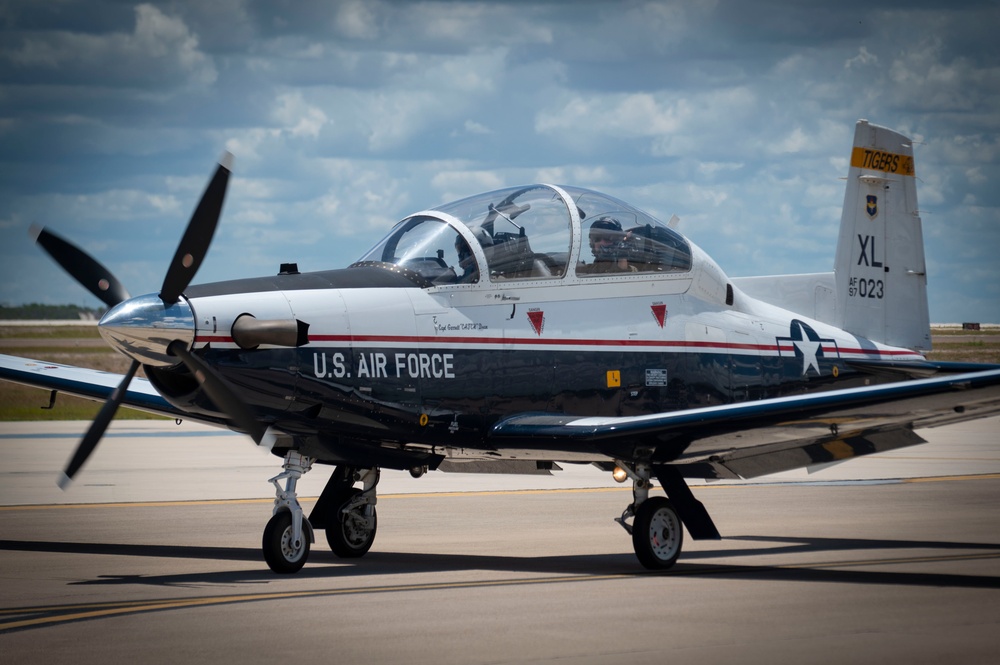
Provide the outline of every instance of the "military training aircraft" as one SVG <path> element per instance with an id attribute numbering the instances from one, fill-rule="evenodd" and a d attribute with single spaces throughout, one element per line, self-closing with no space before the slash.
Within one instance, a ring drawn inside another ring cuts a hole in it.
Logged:
<path id="1" fill-rule="evenodd" d="M 282 264 L 278 274 L 193 286 L 221 213 L 231 165 L 223 159 L 198 204 L 158 293 L 133 298 L 109 271 L 84 252 L 46 229 L 35 229 L 36 240 L 61 266 L 110 307 L 98 325 L 104 339 L 133 362 L 124 376 L 10 356 L 0 356 L 0 378 L 105 402 L 65 470 L 64 485 L 80 470 L 121 404 L 176 418 L 209 423 L 242 432 L 283 459 L 283 472 L 271 479 L 277 499 L 262 539 L 264 560 L 277 573 L 295 573 L 304 565 L 320 528 L 336 555 L 358 558 L 370 550 L 377 530 L 376 493 L 381 470 L 503 472 L 558 470 L 558 463 L 590 463 L 633 486 L 633 500 L 616 520 L 630 533 L 637 559 L 648 569 L 669 569 L 681 553 L 684 527 L 693 539 L 721 537 L 704 505 L 695 498 L 684 479 L 752 478 L 793 468 L 810 467 L 923 442 L 914 430 L 1000 413 L 1000 366 L 927 361 L 930 339 L 924 253 L 911 140 L 896 132 L 860 120 L 856 126 L 833 272 L 731 279 L 707 254 L 677 231 L 676 217 L 666 224 L 615 198 L 577 187 L 538 184 L 491 191 L 407 216 L 357 262 L 344 269 L 300 273 L 295 263 Z M 336 466 L 308 518 L 298 502 L 295 483 L 316 463 Z M 667 496 L 651 495 L 655 477 Z"/>

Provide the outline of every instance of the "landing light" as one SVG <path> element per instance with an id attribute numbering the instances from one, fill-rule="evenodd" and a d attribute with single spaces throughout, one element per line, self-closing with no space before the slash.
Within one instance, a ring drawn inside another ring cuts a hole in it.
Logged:
<path id="1" fill-rule="evenodd" d="M 616 466 L 612 473 L 613 478 L 616 482 L 621 483 L 625 482 L 627 480 L 628 476 L 627 472 L 623 468 Z"/>

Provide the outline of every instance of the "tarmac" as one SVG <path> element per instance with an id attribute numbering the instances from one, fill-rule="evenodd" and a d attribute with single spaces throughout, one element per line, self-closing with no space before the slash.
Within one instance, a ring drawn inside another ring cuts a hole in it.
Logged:
<path id="1" fill-rule="evenodd" d="M 379 489 L 379 533 L 371 553 L 359 560 L 337 559 L 320 534 L 305 569 L 292 576 L 274 576 L 262 561 L 259 542 L 275 496 L 267 480 L 280 472 L 281 461 L 239 435 L 186 423 L 118 421 L 66 493 L 54 483 L 88 423 L 42 422 L 0 424 L 0 663 L 214 662 L 461 663 L 810 662 L 995 663 L 1000 649 L 1000 417 L 920 432 L 930 443 L 842 463 L 813 473 L 801 470 L 745 482 L 699 483 L 693 488 L 723 533 L 722 541 L 687 541 L 679 563 L 668 573 L 649 573 L 636 562 L 628 534 L 612 521 L 632 499 L 629 490 L 592 466 L 568 465 L 551 476 L 489 476 L 432 472 L 417 480 L 405 472 L 384 472 Z M 306 510 L 329 478 L 330 467 L 317 467 L 298 485 Z"/>

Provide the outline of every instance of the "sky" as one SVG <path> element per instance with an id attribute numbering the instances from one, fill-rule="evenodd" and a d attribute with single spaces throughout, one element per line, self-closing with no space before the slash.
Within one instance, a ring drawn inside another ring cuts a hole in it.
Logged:
<path id="1" fill-rule="evenodd" d="M 401 2 L 373 0 L 158 2 L 0 0 L 0 303 L 100 304 L 31 243 L 29 225 L 43 225 L 79 245 L 113 271 L 133 295 L 156 292 L 197 201 L 224 150 L 234 154 L 233 176 L 221 221 L 196 283 L 271 274 L 284 262 L 297 262 L 302 271 L 345 267 L 365 253 L 395 222 L 414 212 L 490 189 L 534 182 L 576 185 L 615 195 L 665 221 L 677 214 L 681 231 L 710 254 L 730 276 L 826 272 L 832 267 L 854 125 L 860 117 L 913 137 L 932 322 L 1000 322 L 1000 50 L 1000 2 L 705 0 L 654 2 Z"/>

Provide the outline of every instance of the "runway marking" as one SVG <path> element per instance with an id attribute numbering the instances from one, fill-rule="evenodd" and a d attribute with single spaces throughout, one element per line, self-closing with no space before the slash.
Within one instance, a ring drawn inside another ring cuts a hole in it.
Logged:
<path id="1" fill-rule="evenodd" d="M 112 430 L 105 433 L 101 438 L 172 438 L 217 437 L 231 437 L 235 438 L 246 436 L 228 430 L 182 431 L 139 430 L 117 431 Z M 0 440 L 74 439 L 78 440 L 83 436 L 83 432 L 29 433 L 0 433 Z"/>
<path id="2" fill-rule="evenodd" d="M 977 458 L 969 457 L 963 457 L 959 458 L 951 456 L 947 457 L 918 456 L 914 455 L 893 455 L 889 457 L 888 453 L 881 459 L 895 461 L 899 460 L 916 461 L 936 461 L 953 462 L 957 461 L 988 462 L 993 462 L 1000 461 L 1000 457 L 981 457 Z"/>
<path id="3" fill-rule="evenodd" d="M 897 478 L 853 480 L 815 480 L 749 481 L 704 485 L 691 485 L 692 491 L 761 487 L 798 486 L 829 486 L 924 483 L 1000 479 L 1000 472 L 979 474 L 940 476 L 913 478 Z M 0 512 L 47 510 L 116 508 L 145 508 L 253 504 L 273 504 L 274 498 L 245 499 L 179 500 L 163 501 L 97 503 L 37 504 L 0 506 Z M 611 487 L 493 490 L 447 491 L 440 492 L 379 494 L 379 501 L 416 498 L 479 497 L 498 496 L 619 492 L 630 491 L 631 487 L 624 485 Z M 300 503 L 313 503 L 319 497 L 299 497 Z"/>
<path id="4" fill-rule="evenodd" d="M 12 621 L 0 621 L 0 633 L 27 628 L 40 627 L 81 620 L 110 617 L 119 615 L 206 606 L 265 601 L 332 596 L 453 589 L 499 587 L 503 586 L 609 580 L 635 577 L 631 574 L 611 574 L 607 575 L 570 576 L 505 580 L 431 583 L 286 592 L 280 592 L 151 601 L 132 601 L 121 603 L 106 603 L 90 605 L 39 607 L 0 610 L 0 615 L 16 614 L 21 615 L 60 612 L 59 616 L 48 616 Z"/>
<path id="5" fill-rule="evenodd" d="M 78 621 L 169 610 L 243 603 L 293 599 L 420 591 L 495 588 L 513 586 L 636 579 L 647 577 L 677 577 L 715 575 L 752 571 L 745 566 L 719 566 L 715 568 L 694 567 L 667 571 L 557 576 L 549 577 L 388 585 L 349 588 L 261 593 L 138 601 L 127 601 L 0 609 L 0 617 L 12 617 L 8 619 L 0 619 L 0 634 L 12 631 L 52 626 Z M 896 564 L 925 563 L 1000 558 L 1000 552 L 955 555 L 901 557 L 806 564 L 765 565 L 760 568 L 762 572 L 770 569 L 799 570 L 815 570 Z M 31 618 L 18 618 L 27 615 Z"/>
<path id="6" fill-rule="evenodd" d="M 872 565 L 880 565 L 914 563 L 923 563 L 949 561 L 962 561 L 982 559 L 995 559 L 1000 558 L 999 552 L 959 555 L 921 556 L 847 561 L 827 563 L 811 564 L 805 566 L 792 564 L 774 566 L 783 569 L 818 569 L 854 567 Z"/>
<path id="7" fill-rule="evenodd" d="M 909 483 L 940 482 L 945 482 L 955 480 L 963 480 L 968 478 L 985 479 L 995 479 L 1000 478 L 1000 473 L 993 473 L 991 474 L 982 474 L 974 476 L 964 476 L 960 475 L 954 476 L 945 476 L 922 478 L 913 478 L 903 479 L 902 482 Z"/>
<path id="8" fill-rule="evenodd" d="M 273 504 L 275 498 L 195 500 L 101 503 L 57 504 L 41 504 L 0 506 L 0 512 L 24 510 L 122 508 L 135 507 L 164 507 L 248 504 Z M 422 493 L 410 493 L 378 494 L 378 501 L 408 498 L 475 497 L 509 495 L 527 495 L 567 493 L 620 492 L 631 487 L 602 487 L 600 488 L 564 488 L 542 489 L 449 491 Z M 317 501 L 319 497 L 305 497 L 299 496 L 300 503 L 311 503 Z"/>

